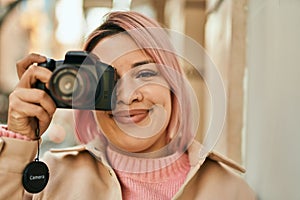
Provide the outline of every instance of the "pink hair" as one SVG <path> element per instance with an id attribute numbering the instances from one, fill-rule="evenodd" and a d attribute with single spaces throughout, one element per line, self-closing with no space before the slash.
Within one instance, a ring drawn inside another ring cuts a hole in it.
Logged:
<path id="1" fill-rule="evenodd" d="M 184 136 L 179 134 L 180 138 L 181 138 L 179 146 L 182 148 L 186 148 L 191 139 L 196 134 L 192 132 L 191 124 L 192 122 L 190 111 L 192 110 L 188 90 L 189 92 L 185 77 L 174 50 L 169 40 L 169 37 L 163 28 L 155 21 L 136 12 L 130 11 L 125 12 L 120 11 L 116 12 L 113 12 L 107 15 L 106 21 L 89 36 L 84 46 L 84 50 L 91 51 L 102 38 L 122 32 L 128 33 L 138 46 L 157 63 L 158 63 L 160 67 L 159 69 L 169 84 L 172 90 L 172 110 L 171 119 L 168 128 L 169 138 L 172 139 L 172 137 L 178 133 L 184 134 Z M 77 138 L 82 143 L 87 143 L 96 136 L 99 135 L 104 138 L 102 133 L 100 132 L 97 124 L 94 118 L 92 111 L 78 110 L 75 113 L 75 123 Z"/>

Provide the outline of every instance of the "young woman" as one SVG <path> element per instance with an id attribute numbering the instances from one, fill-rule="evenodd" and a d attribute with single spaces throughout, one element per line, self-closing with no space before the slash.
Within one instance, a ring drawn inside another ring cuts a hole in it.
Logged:
<path id="1" fill-rule="evenodd" d="M 254 193 L 241 178 L 222 164 L 222 162 L 239 170 L 235 164 L 211 152 L 204 157 L 199 156 L 202 147 L 200 143 L 194 140 L 195 128 L 194 110 L 192 92 L 185 78 L 176 56 L 166 34 L 158 23 L 136 12 L 112 12 L 107 17 L 106 21 L 91 34 L 84 46 L 84 50 L 96 56 L 103 62 L 113 66 L 116 70 L 118 77 L 114 101 L 115 107 L 112 111 L 95 110 L 75 110 L 76 131 L 78 140 L 82 145 L 65 149 L 57 149 L 45 154 L 43 159 L 48 165 L 50 172 L 49 182 L 43 191 L 36 194 L 30 194 L 24 190 L 21 183 L 23 171 L 27 164 L 33 160 L 37 151 L 36 132 L 37 126 L 42 134 L 49 125 L 56 108 L 55 104 L 49 95 L 44 91 L 33 87 L 37 80 L 47 84 L 52 73 L 47 69 L 33 65 L 45 61 L 45 57 L 32 53 L 17 63 L 20 82 L 10 96 L 10 104 L 7 126 L 1 127 L 0 154 L 0 197 L 6 199 L 143 199 L 255 199 Z"/>

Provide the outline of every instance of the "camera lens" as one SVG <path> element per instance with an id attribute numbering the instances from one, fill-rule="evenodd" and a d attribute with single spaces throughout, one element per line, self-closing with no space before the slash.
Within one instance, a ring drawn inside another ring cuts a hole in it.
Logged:
<path id="1" fill-rule="evenodd" d="M 85 67 L 81 67 L 74 65 L 67 65 L 65 64 L 53 72 L 50 82 L 49 89 L 51 95 L 61 107 L 81 108 L 94 107 L 95 103 L 95 96 L 97 83 L 93 75 L 90 70 L 86 69 Z"/>
<path id="2" fill-rule="evenodd" d="M 65 74 L 63 77 L 62 75 L 58 81 L 58 88 L 60 92 L 64 95 L 68 96 L 72 95 L 73 92 L 78 86 L 76 79 L 76 75 L 75 77 L 74 74 L 70 73 L 71 74 Z"/>
<path id="3" fill-rule="evenodd" d="M 73 67 L 65 66 L 53 72 L 50 83 L 50 91 L 53 97 L 60 102 L 69 106 L 73 105 L 72 104 L 72 97 L 73 93 L 78 87 L 78 83 L 76 75 L 77 75 L 77 69 Z"/>

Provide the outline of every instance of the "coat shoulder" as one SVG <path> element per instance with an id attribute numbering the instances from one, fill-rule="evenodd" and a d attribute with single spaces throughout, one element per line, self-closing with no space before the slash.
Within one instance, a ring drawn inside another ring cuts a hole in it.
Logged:
<path id="1" fill-rule="evenodd" d="M 256 200 L 255 194 L 248 184 L 241 175 L 241 172 L 245 172 L 244 168 L 240 166 L 233 161 L 225 157 L 220 154 L 214 152 L 209 154 L 189 183 L 186 187 L 182 197 L 188 197 L 182 199 L 226 199 L 231 200 L 235 199 L 252 200 Z"/>
<path id="2" fill-rule="evenodd" d="M 88 160 L 93 160 L 92 157 L 93 156 L 90 156 L 84 145 L 80 145 L 71 147 L 63 148 L 59 148 L 51 149 L 48 151 L 43 155 L 43 159 L 47 164 L 57 166 L 67 162 L 85 162 Z"/>
<path id="3" fill-rule="evenodd" d="M 86 150 L 86 149 L 85 145 L 76 145 L 78 146 L 74 146 L 63 148 L 54 148 L 50 149 L 50 152 L 55 154 L 56 153 L 73 153 L 77 152 L 78 153 Z"/>
<path id="4" fill-rule="evenodd" d="M 241 173 L 245 173 L 246 171 L 246 169 L 236 162 L 229 158 L 215 151 L 213 151 L 209 153 L 208 158 L 209 159 L 216 162 L 221 163 Z"/>

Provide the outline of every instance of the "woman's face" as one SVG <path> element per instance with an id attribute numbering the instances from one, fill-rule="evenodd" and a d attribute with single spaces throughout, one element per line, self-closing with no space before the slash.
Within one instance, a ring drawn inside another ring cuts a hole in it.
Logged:
<path id="1" fill-rule="evenodd" d="M 100 41 L 92 52 L 98 56 L 102 62 L 109 64 L 116 68 L 119 79 L 116 88 L 116 108 L 112 111 L 95 111 L 95 118 L 106 138 L 115 146 L 125 151 L 132 152 L 151 152 L 159 149 L 166 145 L 167 139 L 167 127 L 169 123 L 171 115 L 171 94 L 169 86 L 167 82 L 161 74 L 156 65 L 151 58 L 142 51 L 138 49 L 137 45 L 133 42 L 129 36 L 124 34 L 116 36 L 109 37 Z"/>

